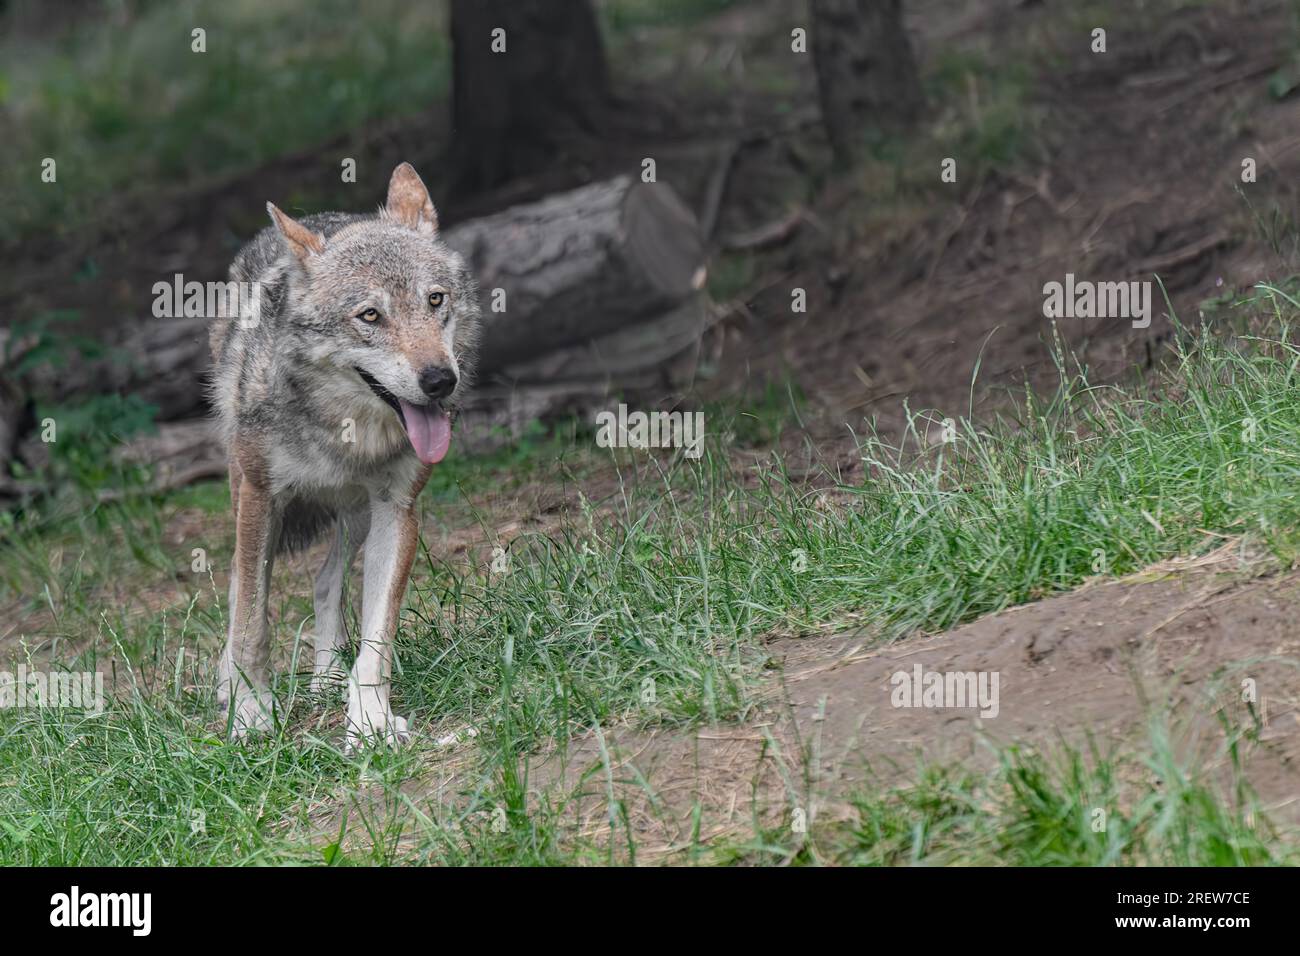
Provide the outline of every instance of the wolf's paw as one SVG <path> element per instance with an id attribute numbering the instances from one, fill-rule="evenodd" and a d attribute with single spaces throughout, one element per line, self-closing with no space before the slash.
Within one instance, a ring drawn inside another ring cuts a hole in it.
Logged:
<path id="1" fill-rule="evenodd" d="M 409 742 L 411 736 L 406 718 L 393 714 L 389 708 L 375 708 L 371 710 L 356 710 L 349 706 L 345 752 L 351 754 L 369 745 L 400 746 Z"/>
<path id="2" fill-rule="evenodd" d="M 228 709 L 232 694 L 233 682 L 231 678 L 232 674 L 228 653 L 223 653 L 219 658 L 217 683 L 216 688 L 216 700 L 218 707 L 224 710 Z"/>
<path id="3" fill-rule="evenodd" d="M 251 734 L 272 730 L 274 724 L 272 713 L 272 698 L 268 692 L 246 687 L 237 692 L 231 728 L 232 739 L 246 739 Z"/>

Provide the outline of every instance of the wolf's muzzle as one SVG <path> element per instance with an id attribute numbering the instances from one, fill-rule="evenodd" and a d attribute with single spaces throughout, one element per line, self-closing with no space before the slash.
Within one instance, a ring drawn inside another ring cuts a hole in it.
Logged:
<path id="1" fill-rule="evenodd" d="M 402 418 L 400 404 L 397 398 L 383 386 L 373 377 L 373 376 L 358 368 L 354 369 L 374 394 L 387 404 Z"/>
<path id="2" fill-rule="evenodd" d="M 448 396 L 453 392 L 457 384 L 457 376 L 451 369 L 439 366 L 427 366 L 420 371 L 418 382 L 422 391 L 432 399 L 439 400 Z"/>

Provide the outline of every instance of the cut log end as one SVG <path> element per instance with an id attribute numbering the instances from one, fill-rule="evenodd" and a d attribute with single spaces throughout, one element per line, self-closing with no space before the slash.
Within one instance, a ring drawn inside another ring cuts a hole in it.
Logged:
<path id="1" fill-rule="evenodd" d="M 624 227 L 627 237 L 627 257 L 630 263 L 644 275 L 649 284 L 661 290 L 665 300 L 678 303 L 694 292 L 693 280 L 706 256 L 698 223 L 690 210 L 667 185 L 639 183 L 631 187 L 624 207 Z"/>

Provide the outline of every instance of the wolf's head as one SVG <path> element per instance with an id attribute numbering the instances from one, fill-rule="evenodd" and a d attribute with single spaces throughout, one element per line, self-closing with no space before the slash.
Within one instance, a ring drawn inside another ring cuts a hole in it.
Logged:
<path id="1" fill-rule="evenodd" d="M 427 464 L 442 460 L 450 442 L 450 417 L 470 377 L 479 314 L 476 287 L 460 256 L 437 239 L 437 216 L 427 190 L 412 166 L 404 162 L 392 173 L 386 202 L 377 218 L 356 219 L 327 236 L 291 218 L 268 202 L 268 209 L 289 253 L 287 314 L 307 337 L 309 358 L 315 365 L 335 368 L 344 389 L 355 389 L 360 400 L 383 402 L 398 416 L 419 459 Z"/>

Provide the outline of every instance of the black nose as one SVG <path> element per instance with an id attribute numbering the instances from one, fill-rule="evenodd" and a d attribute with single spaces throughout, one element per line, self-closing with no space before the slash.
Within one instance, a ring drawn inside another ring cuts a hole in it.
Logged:
<path id="1" fill-rule="evenodd" d="M 450 368 L 435 366 L 426 366 L 419 374 L 419 384 L 422 391 L 431 398 L 436 399 L 446 398 L 455 389 L 457 382 L 456 374 Z"/>

